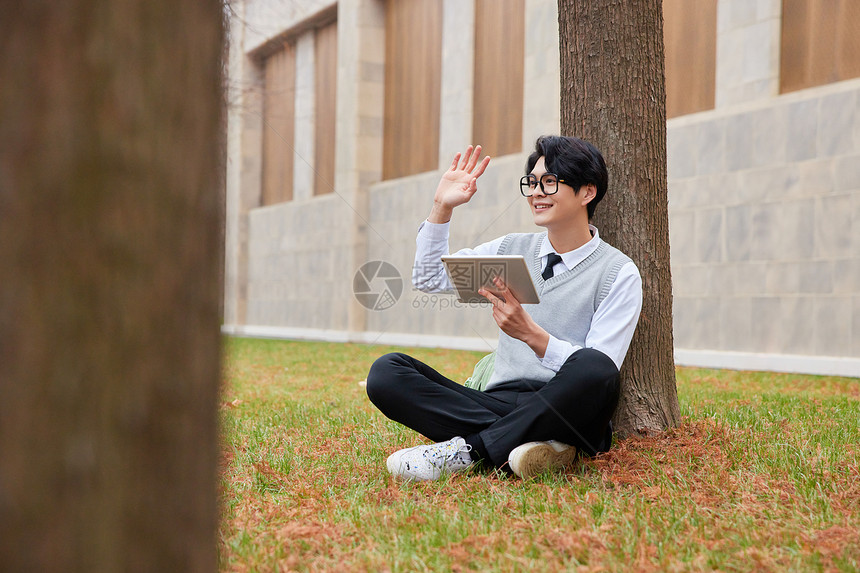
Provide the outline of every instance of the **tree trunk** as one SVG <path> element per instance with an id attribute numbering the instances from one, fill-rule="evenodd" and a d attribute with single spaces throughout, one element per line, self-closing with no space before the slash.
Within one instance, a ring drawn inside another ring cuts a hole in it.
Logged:
<path id="1" fill-rule="evenodd" d="M 0 23 L 0 571 L 212 571 L 216 569 L 217 493 L 217 403 L 220 344 L 219 321 L 219 134 L 221 107 L 222 8 L 218 0 L 2 1 Z"/>
<path id="2" fill-rule="evenodd" d="M 622 393 L 614 424 L 621 436 L 662 430 L 678 423 L 680 418 L 673 361 L 672 300 L 668 231 L 665 94 L 662 13 L 660 0 L 559 0 L 561 87 L 561 133 L 580 137 L 594 143 L 605 156 L 610 176 L 609 190 L 595 212 L 595 223 L 604 239 L 630 256 L 638 266 L 643 280 L 643 310 L 621 373 Z"/>

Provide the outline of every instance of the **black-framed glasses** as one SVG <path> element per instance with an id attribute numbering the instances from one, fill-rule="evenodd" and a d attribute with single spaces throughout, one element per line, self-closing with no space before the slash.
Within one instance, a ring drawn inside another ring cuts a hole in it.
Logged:
<path id="1" fill-rule="evenodd" d="M 525 197 L 531 197 L 534 193 L 539 185 L 543 194 L 550 195 L 557 193 L 559 183 L 565 183 L 565 180 L 559 178 L 557 174 L 546 172 L 539 179 L 531 174 L 525 176 L 521 178 L 520 183 L 521 194 Z"/>

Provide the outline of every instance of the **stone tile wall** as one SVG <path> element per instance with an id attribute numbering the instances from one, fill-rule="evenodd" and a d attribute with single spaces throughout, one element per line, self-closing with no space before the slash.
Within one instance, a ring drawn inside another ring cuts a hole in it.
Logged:
<path id="1" fill-rule="evenodd" d="M 348 326 L 348 307 L 352 300 L 350 247 L 352 238 L 348 232 L 352 219 L 352 212 L 347 204 L 336 194 L 315 197 L 307 202 L 291 202 L 256 209 L 251 212 L 249 224 L 248 297 L 247 323 L 262 326 L 300 325 L 306 328 L 345 330 Z"/>
<path id="2" fill-rule="evenodd" d="M 670 235 L 675 302 L 675 343 L 679 348 L 825 356 L 860 357 L 857 296 L 860 291 L 860 115 L 860 79 L 781 96 L 738 111 L 716 111 L 669 121 L 668 135 Z"/>
<path id="3" fill-rule="evenodd" d="M 781 0 L 718 0 L 717 11 L 717 37 L 716 90 L 715 99 L 717 108 L 774 96 L 778 93 L 779 43 L 781 28 Z"/>
<path id="4" fill-rule="evenodd" d="M 276 37 L 285 31 L 300 25 L 308 19 L 323 10 L 338 3 L 334 0 L 303 0 L 299 1 L 285 0 L 234 0 L 233 4 L 241 6 L 246 36 L 244 42 L 244 49 L 246 53 L 258 49 L 271 39 Z"/>

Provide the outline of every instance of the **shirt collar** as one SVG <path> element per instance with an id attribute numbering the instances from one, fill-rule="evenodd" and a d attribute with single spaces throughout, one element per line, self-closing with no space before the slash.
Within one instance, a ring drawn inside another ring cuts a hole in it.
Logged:
<path id="1" fill-rule="evenodd" d="M 563 253 L 558 253 L 566 267 L 570 269 L 593 253 L 598 247 L 601 241 L 598 230 L 595 226 L 589 224 L 589 229 L 592 234 L 592 238 L 588 242 L 574 250 Z M 546 231 L 544 232 L 538 256 L 542 258 L 551 253 L 556 252 L 548 239 Z"/>

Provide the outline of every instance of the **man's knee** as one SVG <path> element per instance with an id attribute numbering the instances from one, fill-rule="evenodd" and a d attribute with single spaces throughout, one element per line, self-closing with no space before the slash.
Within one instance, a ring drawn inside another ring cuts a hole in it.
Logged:
<path id="1" fill-rule="evenodd" d="M 619 378 L 619 371 L 613 360 L 601 351 L 591 348 L 583 348 L 573 353 L 563 365 L 559 372 L 574 376 L 583 381 L 599 383 L 609 383 Z"/>
<path id="2" fill-rule="evenodd" d="M 403 353 L 394 352 L 382 356 L 375 360 L 367 376 L 366 383 L 366 391 L 369 398 L 376 405 L 380 399 L 390 394 L 396 386 L 397 371 L 405 365 L 407 357 Z"/>
<path id="3" fill-rule="evenodd" d="M 608 356 L 597 350 L 585 348 L 573 353 L 564 364 L 552 382 L 550 392 L 561 400 L 569 399 L 578 401 L 583 399 L 603 401 L 617 401 L 619 378 L 619 370 Z"/>

